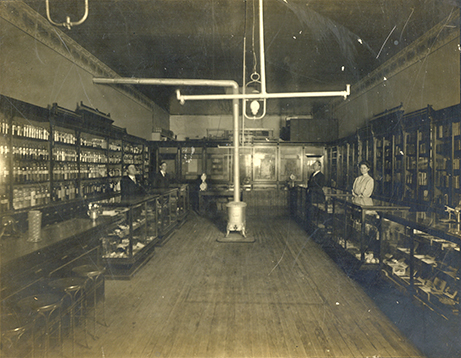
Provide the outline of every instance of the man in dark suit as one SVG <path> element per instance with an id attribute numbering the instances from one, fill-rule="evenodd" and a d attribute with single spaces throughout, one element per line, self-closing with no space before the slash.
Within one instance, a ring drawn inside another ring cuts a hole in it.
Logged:
<path id="1" fill-rule="evenodd" d="M 308 197 L 310 203 L 323 203 L 325 200 L 325 196 L 323 190 L 324 185 L 325 187 L 325 177 L 321 170 L 321 163 L 318 159 L 313 163 L 312 167 L 314 171 L 311 175 L 307 183 Z"/>
<path id="2" fill-rule="evenodd" d="M 321 217 L 321 212 L 317 205 L 325 203 L 325 195 L 323 191 L 323 187 L 325 186 L 325 177 L 321 170 L 321 163 L 318 159 L 313 163 L 312 167 L 314 171 L 311 175 L 308 181 L 307 194 L 307 217 L 308 227 L 309 231 L 315 230 L 318 225 L 323 225 Z"/>
<path id="3" fill-rule="evenodd" d="M 127 167 L 127 176 L 122 177 L 121 184 L 121 190 L 122 198 L 127 198 L 141 195 L 146 194 L 144 187 L 140 184 L 138 179 L 136 178 L 137 172 L 136 167 L 132 164 Z"/>
<path id="4" fill-rule="evenodd" d="M 168 173 L 167 172 L 167 166 L 166 162 L 162 161 L 159 166 L 159 172 L 155 175 L 153 184 L 154 188 L 162 189 L 166 189 L 169 188 L 170 182 L 170 177 Z"/>

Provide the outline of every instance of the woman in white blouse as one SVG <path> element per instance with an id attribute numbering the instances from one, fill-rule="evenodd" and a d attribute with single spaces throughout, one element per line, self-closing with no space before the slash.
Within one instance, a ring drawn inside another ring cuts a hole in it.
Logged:
<path id="1" fill-rule="evenodd" d="M 368 161 L 364 160 L 359 163 L 359 168 L 362 175 L 356 178 L 353 185 L 352 193 L 354 197 L 364 198 L 368 198 L 372 195 L 374 187 L 374 180 L 368 173 L 371 168 L 371 164 Z"/>

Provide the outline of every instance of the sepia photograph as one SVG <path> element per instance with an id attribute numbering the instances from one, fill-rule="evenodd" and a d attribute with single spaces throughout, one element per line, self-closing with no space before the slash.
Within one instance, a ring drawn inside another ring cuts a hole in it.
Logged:
<path id="1" fill-rule="evenodd" d="M 453 358 L 461 356 L 461 317 L 459 313 L 461 288 L 461 25 L 459 0 L 0 0 L 0 358 Z"/>

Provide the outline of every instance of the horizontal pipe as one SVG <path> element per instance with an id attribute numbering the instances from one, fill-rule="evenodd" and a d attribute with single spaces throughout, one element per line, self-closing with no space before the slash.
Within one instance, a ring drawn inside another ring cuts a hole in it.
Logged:
<path id="1" fill-rule="evenodd" d="M 98 84 L 127 84 L 150 85 L 181 86 L 221 87 L 229 87 L 233 89 L 234 96 L 238 94 L 239 89 L 238 82 L 231 80 L 218 80 L 196 79 L 160 79 L 138 78 L 93 78 L 93 83 Z M 238 133 L 239 129 L 238 121 L 239 115 L 239 101 L 235 98 L 229 97 L 225 99 L 233 99 L 233 117 L 234 133 L 233 137 L 234 171 L 234 202 L 240 202 L 240 176 L 239 153 Z M 178 98 L 183 105 L 184 101 Z M 177 95 L 179 95 L 179 90 L 177 90 Z"/>
<path id="2" fill-rule="evenodd" d="M 179 90 L 176 91 L 177 95 L 177 99 L 182 103 L 188 100 L 214 100 L 237 99 L 242 99 L 246 100 L 251 99 L 263 99 L 286 98 L 297 98 L 320 97 L 332 97 L 341 96 L 345 98 L 350 95 L 350 85 L 346 85 L 346 91 L 335 91 L 313 92 L 300 92 L 278 93 L 263 93 L 255 94 L 251 93 L 239 94 L 218 94 L 196 95 L 181 95 Z"/>
<path id="3" fill-rule="evenodd" d="M 192 86 L 215 87 L 227 87 L 238 88 L 237 82 L 232 80 L 219 80 L 197 79 L 179 79 L 161 78 L 157 79 L 141 78 L 93 78 L 93 83 L 98 84 L 128 84 L 151 85 L 180 86 Z"/>

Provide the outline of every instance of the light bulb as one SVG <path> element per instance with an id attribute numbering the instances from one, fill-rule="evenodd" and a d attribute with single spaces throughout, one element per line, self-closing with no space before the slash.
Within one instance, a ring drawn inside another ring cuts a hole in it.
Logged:
<path id="1" fill-rule="evenodd" d="M 250 104 L 250 108 L 253 115 L 256 115 L 258 112 L 260 108 L 260 105 L 258 101 L 257 100 L 253 100 Z"/>

